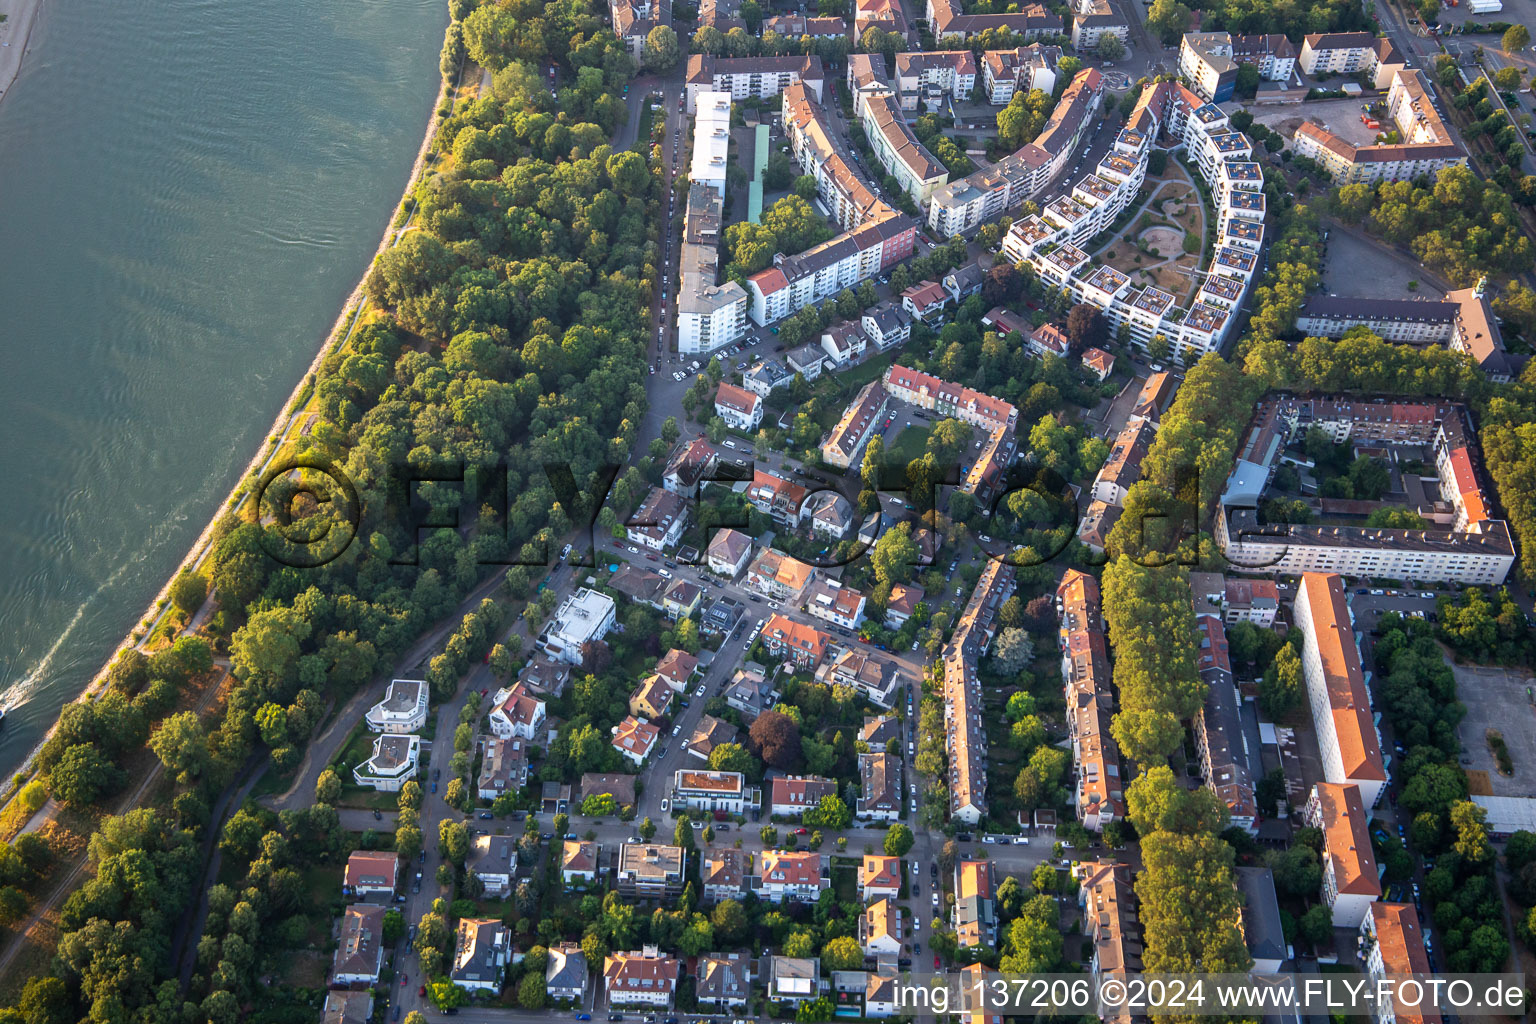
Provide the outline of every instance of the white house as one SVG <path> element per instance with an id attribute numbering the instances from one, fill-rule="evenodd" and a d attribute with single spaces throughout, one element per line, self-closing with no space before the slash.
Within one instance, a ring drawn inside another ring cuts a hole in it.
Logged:
<path id="1" fill-rule="evenodd" d="M 658 741 L 659 728 L 630 714 L 614 730 L 611 744 L 622 755 L 637 767 L 643 765 Z"/>
<path id="2" fill-rule="evenodd" d="M 746 784 L 745 776 L 739 772 L 701 771 L 683 769 L 675 771 L 672 794 L 673 806 L 708 812 L 721 811 L 742 815 L 761 806 L 761 790 Z"/>
<path id="3" fill-rule="evenodd" d="M 465 858 L 465 871 L 479 879 L 487 896 L 495 897 L 510 894 L 516 861 L 516 839 L 510 836 L 483 835 L 475 837 Z"/>
<path id="4" fill-rule="evenodd" d="M 384 946 L 382 933 L 386 906 L 373 904 L 356 904 L 346 908 L 341 924 L 337 949 L 333 957 L 332 984 L 340 986 L 375 984 L 379 978 Z"/>
<path id="5" fill-rule="evenodd" d="M 573 943 L 563 943 L 549 947 L 545 972 L 546 976 L 546 994 L 550 999 L 578 1002 L 584 1000 L 588 978 L 588 966 L 584 954 L 579 946 Z"/>
<path id="6" fill-rule="evenodd" d="M 343 894 L 363 897 L 371 895 L 393 895 L 397 883 L 399 859 L 394 852 L 357 850 L 349 855 L 344 875 Z"/>
<path id="7" fill-rule="evenodd" d="M 822 855 L 812 851 L 764 850 L 759 859 L 758 894 L 760 899 L 775 903 L 790 902 L 815 903 L 821 891 L 830 887 L 830 881 L 824 868 Z"/>
<path id="8" fill-rule="evenodd" d="M 568 888 L 577 885 L 589 885 L 597 879 L 601 846 L 594 842 L 572 840 L 563 840 L 561 869 L 563 882 Z"/>
<path id="9" fill-rule="evenodd" d="M 546 703 L 526 690 L 522 683 L 516 683 L 510 688 L 497 692 L 489 721 L 493 734 L 500 739 L 518 738 L 531 741 L 541 738 L 541 731 L 546 720 Z"/>
<path id="10" fill-rule="evenodd" d="M 883 898 L 869 904 L 860 919 L 859 939 L 866 956 L 900 955 L 903 943 L 900 908 L 894 899 Z"/>
<path id="11" fill-rule="evenodd" d="M 612 954 L 605 959 L 604 978 L 610 1005 L 641 1005 L 663 1007 L 670 1006 L 681 972 L 681 963 L 676 959 L 661 956 L 656 946 L 646 946 L 643 950 Z"/>
<path id="12" fill-rule="evenodd" d="M 552 657 L 574 665 L 581 665 L 583 645 L 603 638 L 613 627 L 616 617 L 616 604 L 612 598 L 587 588 L 581 588 L 566 598 L 557 610 L 553 619 L 540 638 L 541 646 Z"/>
<path id="13" fill-rule="evenodd" d="M 383 792 L 395 792 L 400 790 L 405 782 L 417 777 L 421 738 L 415 735 L 404 736 L 387 734 L 375 738 L 371 757 L 354 769 L 354 781 L 360 786 L 370 787 Z"/>
<path id="14" fill-rule="evenodd" d="M 426 722 L 428 711 L 429 687 L 425 681 L 396 679 L 389 684 L 384 698 L 366 713 L 364 721 L 372 732 L 404 734 L 418 732 Z"/>
<path id="15" fill-rule="evenodd" d="M 761 395 L 722 381 L 717 390 L 714 402 L 715 413 L 732 429 L 743 431 L 756 430 L 761 423 L 763 415 L 763 401 Z"/>

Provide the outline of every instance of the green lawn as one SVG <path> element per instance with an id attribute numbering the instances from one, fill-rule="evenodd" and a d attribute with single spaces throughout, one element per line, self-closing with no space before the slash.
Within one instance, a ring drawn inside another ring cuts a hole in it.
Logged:
<path id="1" fill-rule="evenodd" d="M 909 425 L 901 431 L 893 441 L 887 444 L 886 453 L 887 464 L 904 466 L 908 463 L 920 457 L 925 453 L 927 441 L 931 431 L 914 425 Z"/>

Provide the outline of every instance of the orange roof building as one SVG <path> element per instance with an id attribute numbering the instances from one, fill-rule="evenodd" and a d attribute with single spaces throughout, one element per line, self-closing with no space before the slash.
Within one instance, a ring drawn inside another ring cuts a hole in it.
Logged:
<path id="1" fill-rule="evenodd" d="M 1068 723 L 1078 783 L 1073 799 L 1078 820 L 1087 828 L 1097 831 L 1110 822 L 1124 818 L 1126 810 L 1118 747 L 1110 731 L 1114 699 L 1107 643 L 1100 608 L 1099 580 L 1076 569 L 1066 571 L 1055 597 L 1059 619 L 1059 644 Z"/>
<path id="2" fill-rule="evenodd" d="M 1424 933 L 1415 908 L 1410 904 L 1378 902 L 1372 904 L 1362 924 L 1361 933 L 1374 943 L 1364 955 L 1367 973 L 1373 979 L 1403 975 L 1427 975 L 1432 973 L 1424 941 Z M 1395 1000 L 1390 1016 L 1382 1015 L 1381 1019 L 1391 1024 L 1437 1024 L 1442 1019 L 1438 1010 Z"/>
<path id="3" fill-rule="evenodd" d="M 1372 903 L 1381 897 L 1378 868 L 1371 847 L 1366 811 L 1358 786 L 1322 782 L 1315 785 L 1304 812 L 1304 821 L 1323 832 L 1323 880 L 1320 894 L 1323 903 L 1331 908 L 1335 928 L 1358 928 Z"/>
<path id="4" fill-rule="evenodd" d="M 1360 796 L 1366 806 L 1373 806 L 1388 779 L 1365 683 L 1342 577 L 1335 574 L 1308 573 L 1303 575 L 1293 607 L 1293 620 L 1303 636 L 1301 657 L 1325 778 L 1331 783 L 1359 785 Z"/>

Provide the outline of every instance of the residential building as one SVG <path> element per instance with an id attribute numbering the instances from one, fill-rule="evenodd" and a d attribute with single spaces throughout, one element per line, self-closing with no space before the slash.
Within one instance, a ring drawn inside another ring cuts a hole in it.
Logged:
<path id="1" fill-rule="evenodd" d="M 529 768 L 527 751 L 524 740 L 517 738 L 502 739 L 491 737 L 482 737 L 482 755 L 480 769 L 477 779 L 477 796 L 482 800 L 493 801 L 504 794 L 516 792 L 527 785 Z"/>
<path id="2" fill-rule="evenodd" d="M 626 760 L 638 767 L 643 765 L 656 745 L 659 737 L 659 728 L 647 721 L 643 721 L 630 714 L 614 729 L 611 744 Z"/>
<path id="3" fill-rule="evenodd" d="M 548 948 L 548 957 L 545 970 L 546 980 L 546 994 L 550 999 L 580 1004 L 585 998 L 588 975 L 588 967 L 585 956 L 578 944 L 566 942 L 552 945 Z"/>
<path id="4" fill-rule="evenodd" d="M 887 744 L 892 741 L 900 742 L 903 732 L 900 721 L 893 715 L 870 716 L 866 715 L 858 739 L 868 745 L 872 751 L 878 752 L 885 750 Z"/>
<path id="5" fill-rule="evenodd" d="M 906 343 L 910 339 L 911 317 L 902 306 L 889 300 L 885 300 L 863 312 L 860 323 L 864 333 L 875 345 L 878 350 L 882 352 Z"/>
<path id="6" fill-rule="evenodd" d="M 493 898 L 510 895 L 517 858 L 516 838 L 511 836 L 481 835 L 473 838 L 464 863 L 466 873 L 479 879 L 486 895 Z"/>
<path id="7" fill-rule="evenodd" d="M 534 694 L 557 698 L 562 694 L 566 685 L 569 681 L 571 668 L 570 664 L 552 659 L 541 651 L 535 651 L 518 674 L 518 682 Z"/>
<path id="8" fill-rule="evenodd" d="M 676 546 L 680 540 L 689 520 L 688 502 L 683 496 L 663 488 L 656 487 L 651 489 L 647 496 L 626 522 L 626 533 L 629 541 L 653 551 L 661 552 Z M 751 399 L 758 401 L 755 395 Z"/>
<path id="9" fill-rule="evenodd" d="M 1329 907 L 1335 928 L 1358 928 L 1372 903 L 1381 897 L 1379 877 L 1368 830 L 1366 811 L 1358 786 L 1321 782 L 1314 786 L 1303 815 L 1307 824 L 1323 831 L 1323 879 L 1320 896 L 1322 902 Z"/>
<path id="10" fill-rule="evenodd" d="M 692 617 L 701 604 L 704 592 L 700 586 L 683 579 L 675 579 L 667 585 L 662 598 L 662 610 L 670 620 L 679 621 Z"/>
<path id="11" fill-rule="evenodd" d="M 815 808 L 823 797 L 838 795 L 837 783 L 832 780 L 811 776 L 778 776 L 771 781 L 770 796 L 770 814 L 775 817 L 800 818 L 806 809 Z"/>
<path id="12" fill-rule="evenodd" d="M 511 961 L 511 931 L 497 919 L 475 919 L 465 918 L 459 920 L 456 934 L 454 954 L 448 977 L 453 984 L 472 991 L 500 992 L 503 968 Z"/>
<path id="13" fill-rule="evenodd" d="M 701 1006 L 720 1012 L 728 1012 L 746 1007 L 750 996 L 752 976 L 752 960 L 747 953 L 734 952 L 730 953 L 713 953 L 698 959 L 695 997 Z"/>
<path id="14" fill-rule="evenodd" d="M 988 561 L 942 653 L 947 751 L 949 767 L 948 788 L 951 820 L 974 825 L 986 814 L 987 744 L 981 684 L 976 672 L 976 661 L 985 654 L 996 631 L 998 612 L 1013 592 L 1015 584 L 1014 568 L 999 560 Z"/>
<path id="15" fill-rule="evenodd" d="M 1281 913 L 1271 870 L 1266 867 L 1250 867 L 1239 865 L 1234 868 L 1235 878 L 1243 904 L 1240 917 L 1245 943 L 1253 960 L 1253 974 L 1277 974 L 1289 957 Z"/>
<path id="16" fill-rule="evenodd" d="M 872 380 L 864 386 L 847 408 L 821 448 L 823 460 L 828 464 L 846 470 L 860 459 L 864 446 L 875 431 L 886 408 L 888 396 L 879 380 Z"/>
<path id="17" fill-rule="evenodd" d="M 365 724 L 372 732 L 403 734 L 419 732 L 426 722 L 428 709 L 429 687 L 425 681 L 396 679 L 391 681 L 382 700 L 371 708 L 365 715 Z"/>
<path id="18" fill-rule="evenodd" d="M 567 888 L 588 886 L 596 881 L 599 870 L 601 850 L 600 845 L 594 842 L 570 840 L 564 840 L 562 849 L 561 872 L 563 882 Z"/>
<path id="19" fill-rule="evenodd" d="M 855 35 L 860 37 L 870 27 L 879 27 L 884 31 L 896 33 L 904 38 L 909 34 L 908 24 L 902 4 L 896 0 L 855 0 Z M 861 56 L 853 53 L 850 57 L 850 68 L 854 57 Z"/>
<path id="20" fill-rule="evenodd" d="M 826 363 L 826 354 L 818 341 L 808 342 L 790 350 L 784 355 L 787 367 L 808 382 L 818 380 Z"/>
<path id="21" fill-rule="evenodd" d="M 899 630 L 916 610 L 917 604 L 923 601 L 925 594 L 922 588 L 913 584 L 894 584 L 886 608 L 885 624 L 888 629 Z"/>
<path id="22" fill-rule="evenodd" d="M 1080 53 L 1097 47 L 1102 39 L 1108 36 L 1115 36 L 1124 44 L 1128 43 L 1130 30 L 1129 23 L 1119 5 L 1113 0 L 1073 0 L 1071 36 L 1072 45 Z"/>
<path id="23" fill-rule="evenodd" d="M 946 293 L 957 306 L 968 298 L 981 292 L 985 281 L 986 275 L 977 262 L 974 261 L 952 270 L 942 278 L 941 283 Z"/>
<path id="24" fill-rule="evenodd" d="M 870 903 L 865 909 L 859 920 L 859 941 L 866 957 L 897 956 L 903 951 L 903 932 L 900 908 L 895 899 L 883 898 Z"/>
<path id="25" fill-rule="evenodd" d="M 714 403 L 715 413 L 724 420 L 728 428 L 744 432 L 755 431 L 762 422 L 763 414 L 763 400 L 758 394 L 722 381 L 717 388 Z"/>
<path id="26" fill-rule="evenodd" d="M 957 862 L 954 871 L 954 888 L 955 900 L 952 916 L 958 947 L 965 948 L 985 946 L 997 948 L 998 926 L 995 904 L 996 885 L 993 861 L 965 859 Z"/>
<path id="27" fill-rule="evenodd" d="M 1253 776 L 1244 738 L 1240 710 L 1240 699 L 1231 667 L 1226 634 L 1220 618 L 1212 614 L 1199 614 L 1195 620 L 1198 640 L 1197 665 L 1201 679 L 1208 685 L 1201 709 L 1195 718 L 1193 733 L 1202 776 L 1206 785 L 1227 808 L 1231 825 L 1256 836 L 1258 829 L 1258 807 Z"/>
<path id="28" fill-rule="evenodd" d="M 1293 606 L 1293 623 L 1302 636 L 1301 660 L 1325 779 L 1332 783 L 1356 785 L 1366 806 L 1374 806 L 1386 784 L 1387 777 L 1353 626 L 1341 576 L 1310 573 L 1303 575 Z"/>
<path id="29" fill-rule="evenodd" d="M 1127 865 L 1102 859 L 1081 863 L 1074 871 L 1080 880 L 1079 900 L 1083 908 L 1085 933 L 1093 942 L 1093 952 L 1089 962 L 1090 974 L 1096 986 L 1108 978 L 1124 980 L 1141 972 L 1143 944 L 1136 899 Z M 1132 1015 L 1124 1011 L 1105 1020 L 1121 1024 L 1129 1024 Z"/>
<path id="30" fill-rule="evenodd" d="M 926 13 L 934 37 L 944 45 L 952 45 L 990 30 L 999 30 L 1024 37 L 1028 41 L 1061 35 L 1063 31 L 1062 19 L 1038 3 L 1027 3 L 1017 12 L 998 14 L 965 14 L 961 3 L 956 0 L 927 0 Z"/>
<path id="31" fill-rule="evenodd" d="M 624 44 L 631 57 L 638 62 L 643 54 L 645 40 L 654 27 L 672 24 L 671 0 L 609 0 L 611 23 L 615 33 Z"/>
<path id="32" fill-rule="evenodd" d="M 1116 437 L 1109 457 L 1096 475 L 1090 492 L 1092 499 L 1111 505 L 1122 506 L 1129 488 L 1141 479 L 1141 464 L 1149 449 L 1155 432 L 1154 423 L 1138 417 L 1132 419 Z"/>
<path id="33" fill-rule="evenodd" d="M 607 585 L 633 602 L 660 609 L 662 594 L 668 581 L 654 571 L 632 563 L 625 563 L 609 579 Z"/>
<path id="34" fill-rule="evenodd" d="M 831 885 L 822 854 L 812 851 L 764 850 L 759 856 L 757 891 L 759 898 L 774 903 L 792 902 L 815 903 L 822 891 Z"/>
<path id="35" fill-rule="evenodd" d="M 736 280 L 719 280 L 720 247 L 722 236 L 724 172 L 729 142 L 729 102 L 719 95 L 709 108 L 713 116 L 699 118 L 695 124 L 694 166 L 704 177 L 691 182 L 685 201 L 677 305 L 677 342 L 680 355 L 705 355 L 738 341 L 745 333 L 749 299 L 746 290 Z"/>
<path id="36" fill-rule="evenodd" d="M 349 991 L 331 990 L 326 992 L 325 1000 L 322 1011 L 322 1024 L 368 1024 L 373 1014 L 374 1002 L 371 990 Z"/>
<path id="37" fill-rule="evenodd" d="M 707 761 L 714 749 L 722 744 L 737 742 L 738 733 L 736 727 L 714 716 L 706 714 L 701 716 L 699 723 L 692 732 L 684 748 L 689 755 Z"/>
<path id="38" fill-rule="evenodd" d="M 847 37 L 847 24 L 843 18 L 808 16 L 796 13 L 767 17 L 762 24 L 762 32 L 774 31 L 787 38 L 798 40 L 803 37 L 814 39 L 841 39 Z"/>
<path id="39" fill-rule="evenodd" d="M 705 437 L 699 437 L 681 446 L 673 452 L 663 475 L 663 486 L 672 492 L 684 495 L 696 494 L 700 483 L 708 478 L 718 461 L 718 453 Z"/>
<path id="40" fill-rule="evenodd" d="M 1402 141 L 1356 147 L 1327 129 L 1308 120 L 1294 130 L 1293 151 L 1317 161 L 1337 185 L 1409 180 L 1421 176 L 1433 177 L 1446 167 L 1466 165 L 1467 157 L 1464 149 L 1445 125 L 1418 70 L 1399 68 L 1393 71 L 1386 109 Z M 1304 43 L 1303 60 L 1308 52 Z"/>
<path id="41" fill-rule="evenodd" d="M 346 907 L 341 921 L 338 945 L 333 957 L 331 984 L 336 986 L 371 985 L 378 983 L 383 955 L 383 927 L 387 908 L 383 905 L 359 903 Z"/>
<path id="42" fill-rule="evenodd" d="M 728 635 L 742 619 L 745 607 L 744 603 L 721 595 L 702 608 L 700 619 L 700 629 L 705 638 L 716 638 Z"/>
<path id="43" fill-rule="evenodd" d="M 854 809 L 855 818 L 861 821 L 897 821 L 902 811 L 901 764 L 900 758 L 881 752 L 858 755 L 858 770 L 861 791 Z"/>
<path id="44" fill-rule="evenodd" d="M 1375 88 L 1385 88 L 1393 71 L 1407 66 L 1393 44 L 1385 37 L 1377 38 L 1367 31 L 1316 33 L 1305 36 L 1297 62 L 1303 72 L 1312 77 L 1353 74 L 1363 71 L 1373 77 Z"/>
<path id="45" fill-rule="evenodd" d="M 1234 36 L 1226 32 L 1191 32 L 1184 35 L 1180 49 L 1179 71 L 1194 92 L 1207 101 L 1221 103 L 1232 99 L 1239 64 L 1253 64 L 1263 80 L 1283 82 L 1290 78 L 1296 66 L 1296 49 L 1283 34 L 1244 36 Z"/>
<path id="46" fill-rule="evenodd" d="M 1509 381 L 1514 371 L 1503 342 L 1499 319 L 1494 313 L 1486 291 L 1486 278 L 1480 278 L 1474 288 L 1454 290 L 1446 294 L 1447 301 L 1455 304 L 1456 310 L 1453 334 L 1450 343 L 1451 349 L 1469 354 L 1490 381 L 1501 383 Z"/>
<path id="47" fill-rule="evenodd" d="M 662 679 L 674 690 L 680 692 L 686 691 L 698 667 L 698 657 L 677 648 L 672 648 L 658 660 L 654 670 L 655 674 Z"/>
<path id="48" fill-rule="evenodd" d="M 344 874 L 342 894 L 361 897 L 376 895 L 393 896 L 398 878 L 399 857 L 395 852 L 358 850 L 349 855 Z"/>
<path id="49" fill-rule="evenodd" d="M 1378 983 L 1387 977 L 1426 976 L 1433 974 L 1425 944 L 1425 934 L 1414 906 L 1406 903 L 1371 903 L 1359 929 L 1365 945 L 1362 955 L 1369 978 Z M 1394 994 L 1392 999 L 1372 1004 L 1377 1024 L 1438 1024 L 1442 1014 L 1432 1005 L 1413 1005 Z"/>
<path id="50" fill-rule="evenodd" d="M 712 847 L 704 852 L 701 867 L 701 879 L 703 900 L 707 903 L 716 903 L 724 899 L 739 899 L 748 889 L 747 882 L 751 867 L 751 856 L 743 851 L 729 847 Z"/>
<path id="51" fill-rule="evenodd" d="M 844 321 L 830 326 L 820 335 L 820 343 L 827 356 L 830 367 L 835 369 L 846 367 L 863 357 L 867 349 L 868 341 L 858 323 L 851 321 Z"/>
<path id="52" fill-rule="evenodd" d="M 770 705 L 774 693 L 765 666 L 748 660 L 735 672 L 725 692 L 727 705 L 741 713 L 748 724 Z"/>
<path id="53" fill-rule="evenodd" d="M 646 946 L 643 950 L 612 954 L 605 958 L 603 977 L 610 1006 L 640 1005 L 666 1008 L 671 1005 L 682 970 L 681 962 L 671 957 L 662 957 L 655 946 Z"/>
<path id="54" fill-rule="evenodd" d="M 603 639 L 615 623 L 616 605 L 611 597 L 584 587 L 578 589 L 564 600 L 540 638 L 542 649 L 553 658 L 575 665 L 581 664 L 583 645 Z"/>
<path id="55" fill-rule="evenodd" d="M 902 110 L 918 110 L 920 101 L 937 110 L 947 97 L 956 103 L 969 101 L 977 79 L 977 64 L 974 54 L 968 49 L 899 53 L 895 55 L 895 83 Z"/>
<path id="56" fill-rule="evenodd" d="M 802 507 L 802 520 L 809 523 L 813 537 L 819 536 L 830 542 L 841 540 L 849 531 L 854 521 L 853 504 L 837 492 L 830 490 L 811 492 Z"/>
<path id="57" fill-rule="evenodd" d="M 811 1001 L 819 996 L 821 982 L 819 960 L 813 959 L 772 956 L 767 980 L 767 997 L 774 1002 L 797 1003 Z"/>
<path id="58" fill-rule="evenodd" d="M 1026 340 L 1026 350 L 1032 355 L 1043 358 L 1048 356 L 1065 359 L 1070 354 L 1070 340 L 1064 331 L 1054 324 L 1047 323 L 1024 332 L 1023 336 Z"/>
<path id="59" fill-rule="evenodd" d="M 901 293 L 902 307 L 914 318 L 926 324 L 933 324 L 942 318 L 946 306 L 950 300 L 948 293 L 938 283 L 926 280 L 910 286 Z"/>
<path id="60" fill-rule="evenodd" d="M 636 804 L 636 776 L 627 774 L 611 773 L 584 773 L 579 780 L 579 794 L 582 801 L 594 795 L 607 795 L 612 797 L 619 808 L 632 807 Z"/>
<path id="61" fill-rule="evenodd" d="M 959 235 L 997 218 L 1040 192 L 1067 168 L 1103 97 L 1103 77 L 1097 68 L 1083 68 L 1062 93 L 1048 121 L 1034 140 L 992 165 L 936 190 L 928 209 L 928 226 L 944 236 Z M 963 15 L 963 17 L 1012 17 L 1016 15 Z M 938 5 L 948 6 L 949 0 L 937 0 Z M 1055 31 L 1060 32 L 1059 17 Z"/>
<path id="62" fill-rule="evenodd" d="M 833 580 L 823 578 L 815 581 L 805 593 L 805 609 L 810 615 L 847 630 L 857 630 L 863 622 L 866 597 L 859 591 Z"/>
<path id="63" fill-rule="evenodd" d="M 711 92 L 727 93 L 732 101 L 771 98 L 797 83 L 803 84 L 820 102 L 823 94 L 824 74 L 821 58 L 814 56 L 768 56 L 733 58 L 714 57 L 707 54 L 693 54 L 688 60 L 685 75 L 685 85 L 689 114 L 695 113 L 700 97 Z"/>
<path id="64" fill-rule="evenodd" d="M 708 812 L 721 812 L 742 815 L 761 807 L 761 790 L 749 785 L 741 772 L 703 771 L 683 769 L 674 772 L 672 794 L 673 806 Z"/>
<path id="65" fill-rule="evenodd" d="M 1057 65 L 1062 55 L 1060 47 L 1035 43 L 1010 50 L 987 50 L 982 55 L 983 90 L 990 104 L 996 106 L 1008 105 L 1016 91 L 1028 92 L 1039 90 L 1048 93 L 1054 92 Z"/>
<path id="66" fill-rule="evenodd" d="M 904 192 L 919 206 L 925 205 L 933 192 L 948 181 L 948 171 L 916 137 L 905 119 L 901 104 L 889 91 L 864 94 L 860 97 L 861 123 L 878 163 L 897 181 Z"/>
<path id="67" fill-rule="evenodd" d="M 493 735 L 503 739 L 517 738 L 529 741 L 543 740 L 543 730 L 547 719 L 546 702 L 530 693 L 520 682 L 498 692 L 493 696 L 493 709 L 488 718 Z"/>
<path id="68" fill-rule="evenodd" d="M 756 508 L 777 522 L 793 528 L 798 525 L 802 506 L 808 493 L 807 488 L 761 469 L 754 469 L 753 480 L 746 493 L 748 501 Z"/>
<path id="69" fill-rule="evenodd" d="M 916 231 L 916 222 L 883 204 L 872 217 L 839 235 L 794 256 L 775 256 L 775 265 L 750 277 L 747 284 L 751 298 L 750 315 L 760 326 L 772 323 L 881 273 L 912 254 Z"/>
<path id="70" fill-rule="evenodd" d="M 743 388 L 766 399 L 774 389 L 791 386 L 795 375 L 777 360 L 770 359 L 757 362 L 743 374 Z"/>
<path id="71" fill-rule="evenodd" d="M 415 735 L 384 734 L 374 738 L 371 757 L 353 770 L 355 784 L 384 792 L 398 792 L 406 782 L 417 776 L 421 739 Z"/>
<path id="72" fill-rule="evenodd" d="M 815 671 L 816 680 L 826 686 L 851 686 L 863 697 L 880 708 L 893 708 L 898 698 L 895 666 L 891 662 L 875 656 L 873 652 L 859 646 L 834 642 L 830 644 L 823 661 Z"/>
<path id="73" fill-rule="evenodd" d="M 685 878 L 685 851 L 679 846 L 640 843 L 621 844 L 615 880 L 617 890 L 626 897 L 650 899 L 668 899 L 682 895 Z"/>
<path id="74" fill-rule="evenodd" d="M 772 548 L 763 548 L 748 568 L 744 583 L 747 587 L 775 601 L 796 601 L 801 593 L 817 576 L 814 568 L 784 553 Z"/>
<path id="75" fill-rule="evenodd" d="M 887 966 L 879 966 L 875 971 L 865 973 L 864 1006 L 863 1015 L 868 1018 L 878 1019 L 895 1016 L 900 1011 L 901 1005 L 898 993 L 899 976 L 895 968 Z"/>
<path id="76" fill-rule="evenodd" d="M 1127 811 L 1117 743 L 1110 732 L 1114 702 L 1106 638 L 1101 615 L 1099 583 L 1094 577 L 1076 570 L 1068 570 L 1056 590 L 1056 606 L 1060 622 L 1059 641 L 1067 720 L 1077 778 L 1074 802 L 1077 820 L 1090 830 L 1101 831 L 1106 823 L 1123 819 Z"/>
<path id="77" fill-rule="evenodd" d="M 709 570 L 730 579 L 734 579 L 748 562 L 753 550 L 752 538 L 748 535 L 733 529 L 720 529 L 713 535 L 706 549 L 706 563 Z"/>
<path id="78" fill-rule="evenodd" d="M 630 714 L 636 717 L 649 719 L 660 718 L 667 715 L 676 692 L 661 678 L 653 674 L 645 677 L 631 694 L 628 703 Z"/>
<path id="79" fill-rule="evenodd" d="M 859 871 L 859 898 L 863 901 L 886 898 L 895 899 L 900 895 L 902 862 L 900 857 L 871 854 L 864 854 Z"/>

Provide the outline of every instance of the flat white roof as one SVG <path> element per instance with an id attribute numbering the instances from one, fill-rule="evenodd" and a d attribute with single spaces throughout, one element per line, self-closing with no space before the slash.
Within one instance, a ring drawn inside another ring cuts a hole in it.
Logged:
<path id="1" fill-rule="evenodd" d="M 729 144 L 731 99 L 729 92 L 709 91 L 699 94 L 696 103 L 693 152 L 689 179 L 694 182 L 720 182 L 722 187 L 726 176 L 726 164 Z"/>

